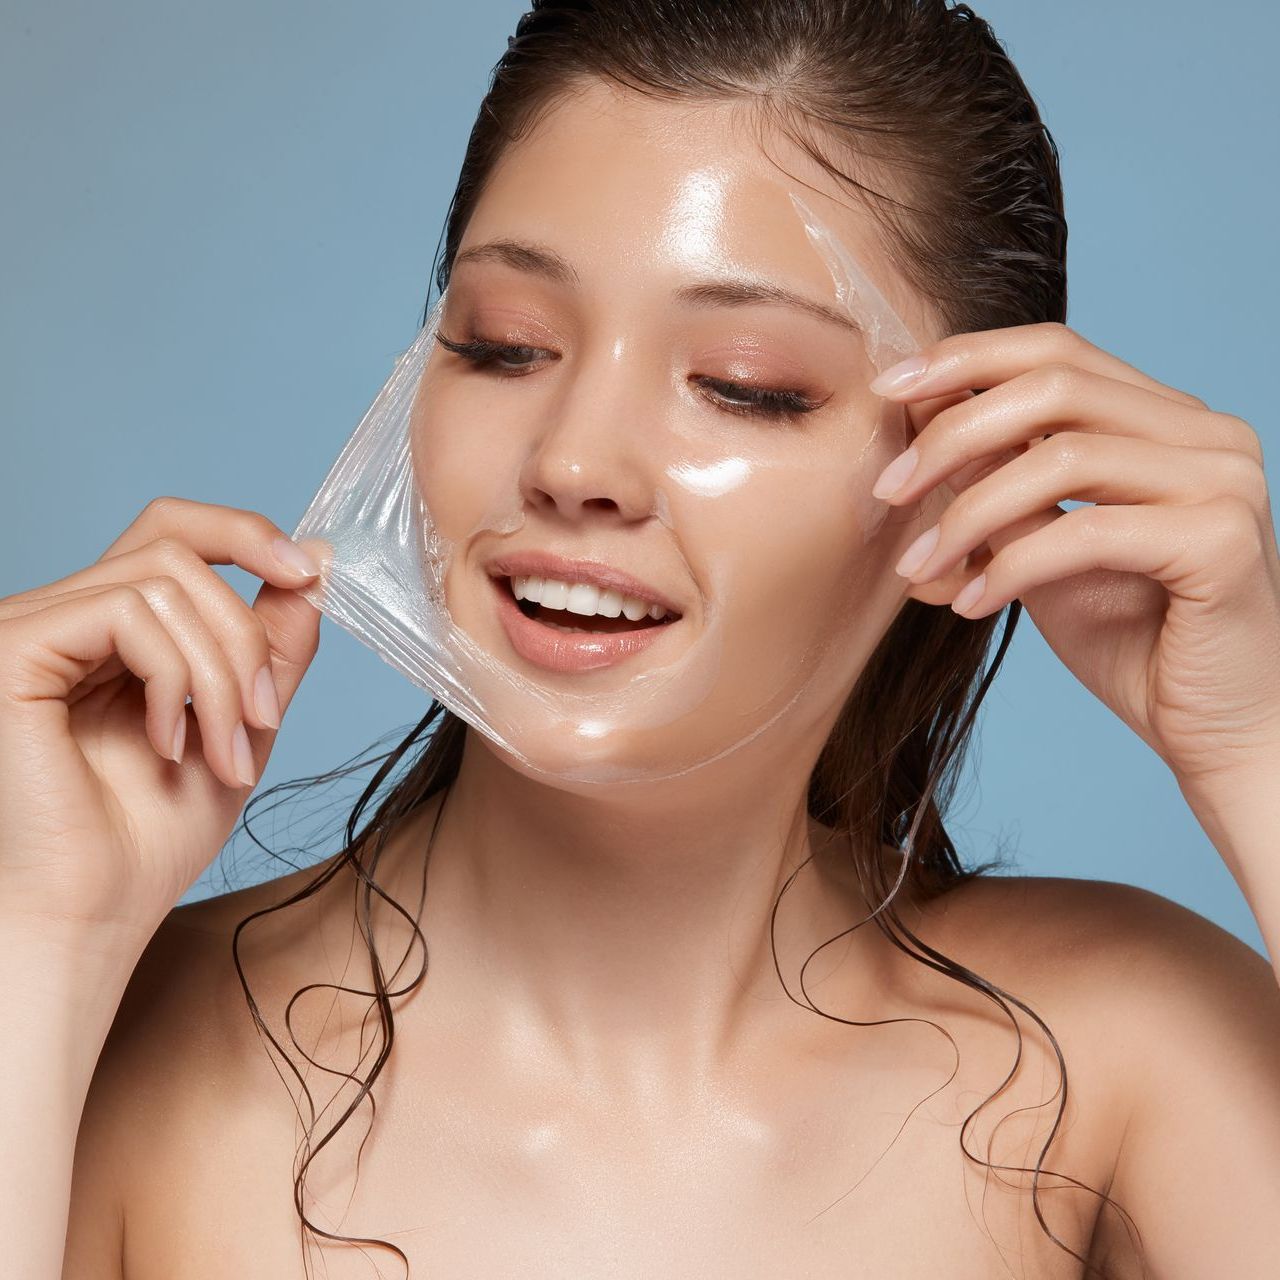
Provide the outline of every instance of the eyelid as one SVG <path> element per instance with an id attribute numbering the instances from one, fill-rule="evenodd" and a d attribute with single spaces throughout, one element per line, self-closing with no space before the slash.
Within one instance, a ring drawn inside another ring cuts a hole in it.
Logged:
<path id="1" fill-rule="evenodd" d="M 710 385 L 719 405 L 729 412 L 781 421 L 794 421 L 823 407 L 834 393 L 817 400 L 802 388 L 758 384 L 703 374 L 690 379 L 701 385 Z M 535 368 L 535 364 L 500 366 L 502 352 L 513 351 L 546 351 L 530 343 L 500 342 L 477 335 L 465 341 L 452 340 L 437 331 L 437 337 L 445 348 L 482 369 L 497 366 L 503 376 L 522 376 L 514 370 Z M 733 397 L 735 392 L 740 394 L 736 402 Z"/>

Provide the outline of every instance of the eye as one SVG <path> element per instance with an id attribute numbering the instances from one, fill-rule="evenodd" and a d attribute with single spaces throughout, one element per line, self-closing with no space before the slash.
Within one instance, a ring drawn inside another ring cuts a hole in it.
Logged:
<path id="1" fill-rule="evenodd" d="M 533 347 L 502 344 L 479 338 L 473 338 L 464 342 L 452 341 L 438 331 L 434 337 L 439 344 L 480 368 L 496 366 L 507 374 L 511 369 L 532 368 L 532 362 L 518 357 L 531 354 L 536 356 L 538 349 Z M 511 365 L 504 365 L 500 361 L 516 357 Z"/>
<path id="2" fill-rule="evenodd" d="M 822 406 L 826 400 L 815 400 L 798 389 L 756 387 L 703 375 L 691 380 L 714 393 L 713 403 L 731 413 L 783 421 L 794 421 Z M 534 360 L 540 349 L 529 346 L 503 344 L 476 337 L 463 341 L 452 340 L 437 331 L 435 340 L 443 347 L 480 368 L 493 368 L 502 376 L 523 376 L 522 372 L 535 367 Z"/>
<path id="3" fill-rule="evenodd" d="M 814 400 L 801 391 L 787 388 L 762 388 L 703 376 L 694 380 L 712 389 L 719 404 L 730 412 L 793 421 L 821 407 L 825 401 Z"/>

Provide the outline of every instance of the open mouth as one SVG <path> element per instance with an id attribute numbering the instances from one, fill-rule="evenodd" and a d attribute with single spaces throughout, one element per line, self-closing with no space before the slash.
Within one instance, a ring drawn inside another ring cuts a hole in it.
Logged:
<path id="1" fill-rule="evenodd" d="M 548 601 L 523 598 L 530 580 L 496 575 L 490 579 L 498 596 L 499 616 L 516 651 L 535 664 L 563 671 L 582 671 L 611 664 L 638 653 L 663 636 L 681 616 L 649 602 L 611 592 L 575 587 L 567 593 L 555 587 L 545 593 L 540 586 L 529 594 L 551 596 Z"/>
<path id="2" fill-rule="evenodd" d="M 569 633 L 612 634 L 669 626 L 678 619 L 675 615 L 668 615 L 659 620 L 647 614 L 639 620 L 633 620 L 623 615 L 612 617 L 601 614 L 583 615 L 567 609 L 558 609 L 525 599 L 516 600 L 516 606 L 525 617 L 557 630 Z M 510 579 L 502 579 L 506 590 L 511 591 Z"/>

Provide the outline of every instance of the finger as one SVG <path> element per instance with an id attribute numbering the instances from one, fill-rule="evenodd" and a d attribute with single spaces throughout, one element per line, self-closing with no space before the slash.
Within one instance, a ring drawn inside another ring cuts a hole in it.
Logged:
<path id="1" fill-rule="evenodd" d="M 322 565 L 315 562 L 316 546 L 301 548 L 266 516 L 254 511 L 166 496 L 153 499 L 126 530 L 102 554 L 100 561 L 127 552 L 159 538 L 173 538 L 186 544 L 207 564 L 234 564 L 273 584 L 291 588 L 313 579 Z M 298 556 L 309 563 L 303 572 L 299 567 Z"/>
<path id="2" fill-rule="evenodd" d="M 1029 533 L 1008 543 L 986 564 L 981 598 L 956 611 L 969 618 L 979 618 L 1044 584 L 1094 570 L 1114 570 L 1145 575 L 1183 596 L 1205 593 L 1205 599 L 1221 599 L 1221 589 L 1254 579 L 1258 557 L 1264 554 L 1264 537 L 1252 508 L 1238 497 L 1227 496 L 1188 506 L 1085 506 L 1060 514 Z"/>
<path id="3" fill-rule="evenodd" d="M 972 390 L 964 391 L 922 401 L 906 403 L 904 407 L 911 430 L 911 442 L 918 438 L 928 424 L 945 409 L 976 398 Z M 1017 449 L 1002 449 L 993 454 L 976 458 L 958 468 L 948 479 L 947 484 L 954 492 L 960 492 L 977 478 L 1017 455 Z"/>
<path id="4" fill-rule="evenodd" d="M 912 442 L 917 464 L 905 482 L 893 493 L 885 493 L 879 480 L 872 493 L 895 505 L 911 503 L 939 482 L 977 460 L 1011 450 L 1018 453 L 1037 440 L 1063 429 L 1128 436 L 1177 446 L 1237 450 L 1259 463 L 1262 455 L 1251 447 L 1252 430 L 1232 416 L 1175 404 L 1144 389 L 1068 366 L 1045 366 L 940 411 Z M 963 488 L 957 478 L 951 488 Z"/>
<path id="5" fill-rule="evenodd" d="M 1067 431 L 1052 435 L 965 490 L 943 512 L 938 523 L 905 552 L 898 569 L 916 585 L 931 580 L 950 569 L 983 542 L 996 542 L 995 534 L 1008 525 L 1065 500 L 1110 504 L 1161 503 L 1185 507 L 1230 494 L 1249 503 L 1261 519 L 1268 508 L 1265 473 L 1251 459 L 1236 451 L 1181 448 L 1129 438 Z M 919 558 L 920 551 L 933 547 L 925 560 Z"/>
<path id="6" fill-rule="evenodd" d="M 189 695 L 200 729 L 204 755 L 215 775 L 233 788 L 249 785 L 241 775 L 236 756 L 237 741 L 243 729 L 241 685 L 230 659 L 179 580 L 162 574 L 125 582 L 86 588 L 65 595 L 5 604 L 5 621 L 39 616 L 49 607 L 64 600 L 92 599 L 125 585 L 143 597 L 184 658 L 188 673 L 182 701 Z M 70 706 L 120 670 L 124 655 L 108 655 L 104 662 L 108 674 L 86 667 L 79 682 L 88 684 L 87 689 L 70 688 L 65 698 Z M 186 726 L 185 710 L 180 721 Z"/>
<path id="7" fill-rule="evenodd" d="M 268 641 L 261 621 L 235 590 L 188 545 L 166 535 L 136 548 L 99 561 L 74 575 L 74 580 L 83 584 L 75 590 L 92 589 L 113 581 L 137 581 L 148 577 L 167 576 L 179 581 L 218 642 L 240 685 L 243 718 L 257 728 L 279 728 L 279 716 L 270 679 L 259 674 L 268 668 Z M 53 583 L 4 601 L 5 610 L 34 607 L 49 597 L 68 594 Z M 110 676 L 99 676 L 99 684 Z"/>
<path id="8" fill-rule="evenodd" d="M 151 605 L 135 585 L 122 582 L 71 598 L 57 598 L 34 611 L 0 620 L 0 648 L 5 696 L 16 702 L 59 704 L 54 709 L 65 716 L 65 700 L 87 673 L 114 656 L 144 684 L 145 724 L 148 740 L 162 757 L 173 760 L 181 758 L 180 725 L 185 730 L 185 701 L 190 684 L 190 673 L 186 658 L 167 628 L 160 622 Z"/>
<path id="9" fill-rule="evenodd" d="M 300 682 L 318 650 L 320 613 L 299 591 L 283 589 L 264 582 L 253 604 L 253 611 L 261 621 L 267 641 L 270 667 L 278 701 L 283 713 L 287 709 Z"/>
<path id="10" fill-rule="evenodd" d="M 888 370 L 871 384 L 876 393 L 895 399 L 934 397 L 963 389 L 988 389 L 1044 364 L 1070 364 L 1108 378 L 1124 382 L 1190 408 L 1208 408 L 1201 399 L 1156 380 L 1088 340 L 1064 324 L 1047 322 L 951 335 L 923 348 L 917 355 Z M 902 376 L 910 365 L 915 376 Z"/>
<path id="11" fill-rule="evenodd" d="M 241 777 L 241 768 L 246 762 L 237 757 L 237 745 L 243 754 L 248 746 L 246 729 L 243 723 L 240 681 L 228 656 L 180 581 L 174 578 L 162 575 L 139 580 L 135 584 L 182 651 L 190 672 L 189 692 L 193 710 L 199 723 L 204 754 L 213 772 L 230 787 L 251 785 L 255 777 Z"/>

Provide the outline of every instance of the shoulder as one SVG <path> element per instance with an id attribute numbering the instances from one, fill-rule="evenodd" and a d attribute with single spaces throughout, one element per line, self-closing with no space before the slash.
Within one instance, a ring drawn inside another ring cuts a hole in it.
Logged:
<path id="1" fill-rule="evenodd" d="M 1080 1004 L 1105 1021 L 1120 1015 L 1132 1036 L 1141 1034 L 1144 1024 L 1161 1025 L 1198 1013 L 1202 1017 L 1221 1017 L 1225 1008 L 1238 1010 L 1243 1002 L 1280 1027 L 1280 990 L 1269 961 L 1241 939 L 1195 911 L 1160 894 L 1132 884 L 1071 877 L 984 876 L 968 882 L 925 909 L 928 915 L 956 946 L 966 946 L 1011 982 L 1021 979 L 1064 1005 Z"/>
<path id="2" fill-rule="evenodd" d="M 1094 1057 L 1090 1067 L 1108 1080 L 1115 1105 L 1114 1168 L 1108 1193 L 1137 1226 L 1149 1272 L 1173 1280 L 1216 1274 L 1250 1277 L 1274 1274 L 1268 1224 L 1280 1217 L 1280 989 L 1268 958 L 1197 912 L 1150 890 L 1121 883 L 1056 877 L 989 877 L 963 885 L 937 914 L 958 947 L 966 937 L 1008 990 L 1031 990 L 1034 1002 L 1080 1031 L 1075 1040 Z M 1129 1229 L 1110 1209 L 1101 1215 L 1093 1259 L 1130 1256 Z"/>
<path id="3" fill-rule="evenodd" d="M 283 902 L 315 877 L 313 868 L 252 887 L 174 908 L 162 922 L 137 963 L 117 1011 L 89 1087 L 78 1132 L 70 1201 L 64 1275 L 117 1275 L 102 1271 L 104 1245 L 136 1262 L 138 1241 L 162 1241 L 182 1228 L 166 1224 L 166 1214 L 179 1219 L 185 1208 L 175 1191 L 193 1186 L 192 1151 L 209 1151 L 211 1141 L 248 1154 L 258 1150 L 277 1121 L 280 1080 L 255 1026 L 231 946 L 237 925 L 253 913 Z M 258 935 L 242 951 L 255 996 L 270 1010 L 278 1005 L 281 972 L 293 965 L 262 966 L 261 956 L 272 947 L 283 956 L 307 927 L 285 911 L 264 948 Z M 123 1230 L 126 1216 L 136 1230 Z"/>
<path id="4" fill-rule="evenodd" d="M 1267 960 L 1245 942 L 1192 909 L 1158 893 L 1132 884 L 1074 877 L 984 876 L 960 888 L 956 902 L 976 913 L 984 913 L 987 925 L 1004 923 L 998 934 L 1028 944 L 1039 938 L 1045 960 L 1059 968 L 1069 960 L 1084 965 L 1117 966 L 1125 985 L 1168 973 L 1170 963 L 1186 971 L 1186 977 L 1210 981 L 1227 977 L 1275 988 L 1277 983 Z M 1175 998 L 1179 995 L 1162 982 L 1161 991 Z M 964 893 L 972 892 L 972 901 L 965 904 Z"/>

